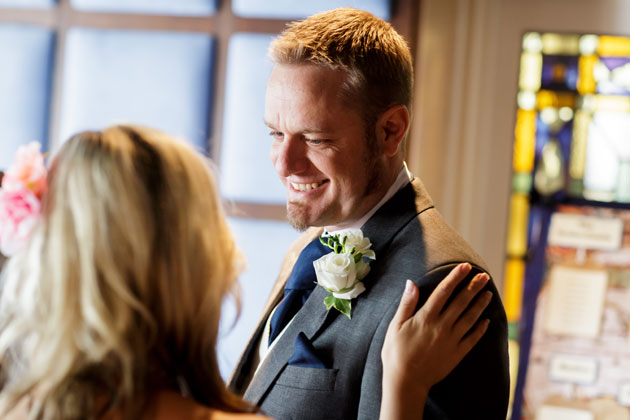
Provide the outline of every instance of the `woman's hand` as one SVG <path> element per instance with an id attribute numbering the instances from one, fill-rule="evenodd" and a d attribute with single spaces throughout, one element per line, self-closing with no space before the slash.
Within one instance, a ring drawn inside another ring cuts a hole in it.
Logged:
<path id="1" fill-rule="evenodd" d="M 469 263 L 463 263 L 454 268 L 432 293 L 426 302 L 415 315 L 413 314 L 419 298 L 419 292 L 417 286 L 408 280 L 399 307 L 388 328 L 381 355 L 383 363 L 383 396 L 381 410 L 381 419 L 421 419 L 430 387 L 445 378 L 459 363 L 481 338 L 487 329 L 490 320 L 477 321 L 479 317 L 492 298 L 492 293 L 487 291 L 477 295 L 489 280 L 487 273 L 480 273 L 444 308 L 456 287 L 472 269 Z"/>

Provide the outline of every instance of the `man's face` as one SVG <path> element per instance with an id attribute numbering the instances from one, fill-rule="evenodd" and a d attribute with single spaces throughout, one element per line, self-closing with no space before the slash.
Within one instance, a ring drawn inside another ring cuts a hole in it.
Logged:
<path id="1" fill-rule="evenodd" d="M 347 107 L 340 94 L 342 84 L 346 77 L 344 72 L 309 64 L 295 65 L 276 64 L 273 70 L 267 88 L 265 111 L 265 121 L 270 129 L 273 142 L 271 149 L 271 159 L 276 171 L 287 190 L 287 210 L 290 223 L 295 227 L 302 230 L 309 226 L 328 226 L 334 228 L 342 227 L 357 220 L 373 207 L 382 195 L 379 180 L 381 161 L 378 152 L 367 149 L 376 142 L 367 142 L 363 121 L 358 111 L 359 107 Z"/>

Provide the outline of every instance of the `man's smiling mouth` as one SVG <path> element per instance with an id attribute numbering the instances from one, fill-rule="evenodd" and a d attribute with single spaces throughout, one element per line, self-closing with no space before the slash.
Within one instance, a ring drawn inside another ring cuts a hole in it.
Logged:
<path id="1" fill-rule="evenodd" d="M 323 181 L 311 183 L 295 183 L 291 182 L 290 184 L 293 190 L 297 191 L 306 192 L 313 190 L 328 182 L 328 180 Z"/>

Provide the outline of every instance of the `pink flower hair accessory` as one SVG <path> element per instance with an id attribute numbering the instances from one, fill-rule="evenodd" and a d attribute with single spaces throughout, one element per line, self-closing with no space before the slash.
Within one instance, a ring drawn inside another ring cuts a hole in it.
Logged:
<path id="1" fill-rule="evenodd" d="M 35 225 L 41 213 L 41 198 L 47 190 L 47 170 L 44 163 L 44 156 L 40 151 L 41 145 L 35 141 L 19 148 L 16 154 L 14 161 L 7 170 L 0 185 L 0 252 L 8 257 L 12 256 L 26 244 Z"/>

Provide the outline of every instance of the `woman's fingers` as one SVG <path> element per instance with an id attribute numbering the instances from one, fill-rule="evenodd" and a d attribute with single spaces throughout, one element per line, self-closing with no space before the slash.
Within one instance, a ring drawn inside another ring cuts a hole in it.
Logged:
<path id="1" fill-rule="evenodd" d="M 465 336 L 469 331 L 477 322 L 479 318 L 492 299 L 492 293 L 488 291 L 480 293 L 474 302 L 461 316 L 456 322 L 453 328 L 454 333 L 458 336 L 461 337 Z"/>
<path id="2" fill-rule="evenodd" d="M 485 273 L 480 273 L 475 276 L 466 287 L 462 289 L 444 311 L 443 315 L 446 320 L 454 324 L 462 315 L 471 302 L 482 288 L 486 285 L 489 280 L 489 275 Z"/>
<path id="3" fill-rule="evenodd" d="M 432 293 L 423 307 L 428 313 L 438 315 L 442 310 L 444 306 L 452 294 L 458 284 L 464 279 L 471 269 L 471 265 L 468 263 L 462 263 L 455 267 L 447 276 L 443 281 L 441 281 Z"/>
<path id="4" fill-rule="evenodd" d="M 459 291 L 444 310 L 444 306 L 451 297 L 459 283 L 469 274 L 471 267 L 467 262 L 454 267 L 431 294 L 421 309 L 413 316 L 419 299 L 418 287 L 411 281 L 407 280 L 404 292 L 396 312 L 390 324 L 390 328 L 400 329 L 406 321 L 413 317 L 413 321 L 425 320 L 423 324 L 429 320 L 429 325 L 440 324 L 448 331 L 452 332 L 454 338 L 459 341 L 464 337 L 470 343 L 472 332 L 469 333 L 490 301 L 492 294 L 488 292 L 482 294 L 471 304 L 473 300 L 489 280 L 488 274 L 484 273 L 477 274 L 466 287 Z"/>
<path id="5" fill-rule="evenodd" d="M 458 356 L 460 360 L 478 343 L 487 330 L 490 322 L 490 320 L 486 319 L 477 324 L 463 340 L 461 341 L 457 351 L 459 355 Z"/>
<path id="6" fill-rule="evenodd" d="M 390 326 L 394 326 L 399 329 L 405 321 L 409 319 L 413 314 L 415 310 L 419 297 L 418 287 L 410 280 L 406 281 L 405 289 L 397 310 L 391 322 Z"/>

